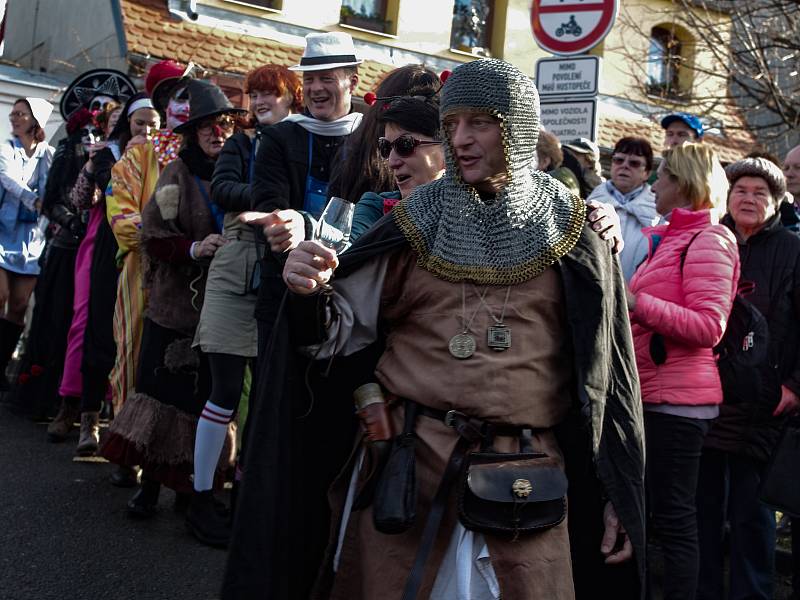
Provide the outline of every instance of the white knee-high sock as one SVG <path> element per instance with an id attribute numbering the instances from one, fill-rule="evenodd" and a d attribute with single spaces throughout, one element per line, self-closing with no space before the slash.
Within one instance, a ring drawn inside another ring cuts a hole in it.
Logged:
<path id="1" fill-rule="evenodd" d="M 207 400 L 198 422 L 194 452 L 194 480 L 193 484 L 195 491 L 203 491 L 212 489 L 214 474 L 224 442 L 230 420 L 234 411 L 222 408 Z"/>

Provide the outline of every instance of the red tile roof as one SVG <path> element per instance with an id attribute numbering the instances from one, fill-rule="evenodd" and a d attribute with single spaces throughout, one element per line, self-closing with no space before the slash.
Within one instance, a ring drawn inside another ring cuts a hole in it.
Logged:
<path id="1" fill-rule="evenodd" d="M 630 120 L 619 117 L 604 116 L 601 111 L 599 119 L 597 144 L 602 147 L 612 148 L 620 138 L 628 136 L 644 137 L 649 140 L 656 154 L 660 153 L 664 143 L 664 132 L 658 122 L 643 119 L 639 120 Z M 714 149 L 723 163 L 733 162 L 742 158 L 757 146 L 754 136 L 744 129 L 743 122 L 733 119 L 723 136 L 710 133 L 704 135 L 704 141 Z"/>
<path id="2" fill-rule="evenodd" d="M 123 23 L 129 52 L 159 60 L 169 58 L 185 63 L 192 61 L 206 70 L 242 75 L 263 64 L 272 63 L 287 66 L 298 64 L 304 48 L 298 46 L 292 46 L 269 39 L 224 31 L 176 19 L 169 14 L 165 0 L 122 0 Z M 360 81 L 356 92 L 358 96 L 375 89 L 380 78 L 396 67 L 366 60 L 359 68 Z"/>

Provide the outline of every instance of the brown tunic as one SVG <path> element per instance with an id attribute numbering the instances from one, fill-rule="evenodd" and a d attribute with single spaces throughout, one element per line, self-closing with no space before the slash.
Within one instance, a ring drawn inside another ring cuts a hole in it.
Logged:
<path id="1" fill-rule="evenodd" d="M 466 311 L 462 310 L 462 285 L 445 282 L 418 267 L 412 251 L 404 250 L 389 261 L 381 299 L 381 313 L 389 329 L 386 348 L 375 375 L 389 393 L 441 410 L 457 409 L 467 414 L 499 423 L 547 428 L 561 422 L 570 404 L 572 368 L 568 346 L 562 287 L 557 271 L 552 267 L 533 280 L 512 287 L 503 321 L 512 331 L 512 348 L 499 353 L 487 347 L 486 329 L 495 322 L 477 296 L 485 290 L 466 285 Z M 346 532 L 331 598 L 346 600 L 399 599 L 414 559 L 429 507 L 457 437 L 453 430 L 435 419 L 420 417 L 417 422 L 417 466 L 418 492 L 417 521 L 412 529 L 401 535 L 383 535 L 373 528 L 371 507 L 351 514 Z M 503 598 L 518 600 L 566 600 L 574 598 L 566 519 L 558 527 L 511 542 L 485 535 Z M 419 598 L 428 598 L 457 518 L 452 499 L 425 574 Z M 476 313 L 469 328 L 477 343 L 475 354 L 466 360 L 455 359 L 448 351 L 449 338 L 462 331 L 462 311 L 468 321 Z M 501 315 L 507 288 L 489 287 L 484 298 L 496 317 Z M 553 433 L 547 432 L 535 437 L 536 449 L 561 457 Z M 517 440 L 502 437 L 495 446 L 500 451 L 517 451 Z M 333 498 L 341 497 L 350 479 L 347 469 L 334 489 Z M 402 406 L 396 405 L 392 413 L 396 430 L 402 426 Z"/>

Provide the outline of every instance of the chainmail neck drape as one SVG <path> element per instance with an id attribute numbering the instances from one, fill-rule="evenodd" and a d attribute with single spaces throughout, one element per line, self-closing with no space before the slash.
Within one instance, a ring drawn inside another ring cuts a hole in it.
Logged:
<path id="1" fill-rule="evenodd" d="M 535 170 L 535 151 L 539 127 L 539 104 L 537 91 L 530 79 L 512 65 L 501 60 L 479 60 L 457 67 L 442 88 L 440 119 L 461 111 L 485 112 L 499 118 L 508 174 L 508 184 L 491 202 L 483 201 L 474 187 L 462 182 L 449 135 L 444 130 L 446 166 L 444 178 L 418 188 L 393 210 L 396 222 L 418 256 L 419 265 L 441 279 L 454 282 L 469 281 L 485 285 L 512 285 L 534 278 L 573 248 L 581 233 L 585 219 L 585 204 L 550 176 Z"/>

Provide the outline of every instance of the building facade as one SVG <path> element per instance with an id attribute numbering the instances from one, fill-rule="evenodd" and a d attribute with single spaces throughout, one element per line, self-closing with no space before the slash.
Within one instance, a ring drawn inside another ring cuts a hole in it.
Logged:
<path id="1" fill-rule="evenodd" d="M 551 55 L 537 46 L 531 32 L 530 0 L 84 0 L 78 3 L 49 0 L 9 0 L 5 53 L 4 58 L 19 65 L 68 80 L 86 68 L 114 67 L 140 77 L 150 63 L 167 57 L 193 64 L 196 70 L 220 84 L 237 104 L 246 102 L 241 90 L 243 74 L 262 63 L 297 64 L 302 52 L 304 35 L 313 31 L 345 31 L 353 35 L 358 51 L 364 59 L 357 96 L 373 91 L 382 76 L 395 67 L 420 62 L 440 72 L 464 62 L 491 55 L 513 63 L 533 77 L 537 60 Z M 668 0 L 635 1 L 621 0 L 620 15 L 607 38 L 590 52 L 602 58 L 602 74 L 599 87 L 598 144 L 607 151 L 623 135 L 641 135 L 649 139 L 657 151 L 664 144 L 659 118 L 671 110 L 695 111 L 693 98 L 715 94 L 709 82 L 693 75 L 685 64 L 709 65 L 708 59 L 692 40 L 691 33 L 675 25 L 673 4 Z M 726 162 L 736 159 L 752 149 L 754 142 L 734 106 L 721 106 L 703 118 L 713 128 L 707 138 Z M 721 28 L 730 27 L 726 13 L 717 14 Z"/>

